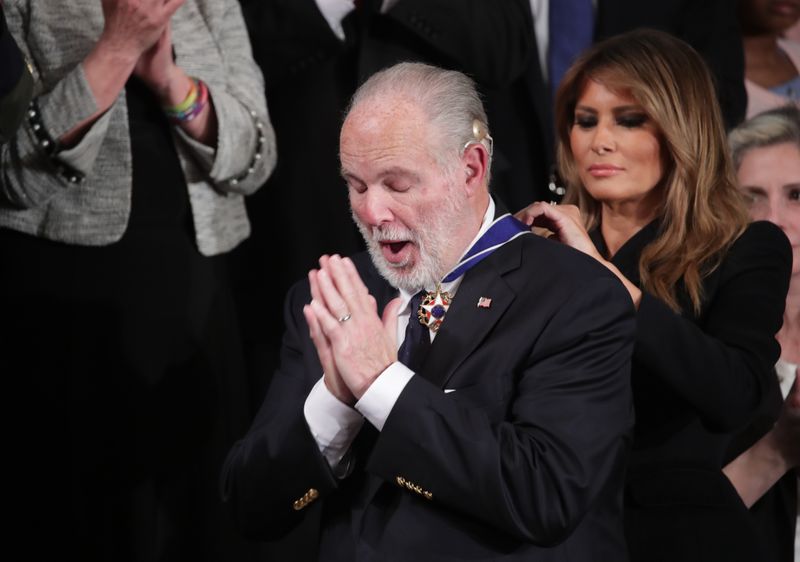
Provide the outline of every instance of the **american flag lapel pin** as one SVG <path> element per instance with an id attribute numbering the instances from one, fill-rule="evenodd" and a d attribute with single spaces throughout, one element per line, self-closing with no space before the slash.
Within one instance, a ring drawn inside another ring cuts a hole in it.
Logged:
<path id="1" fill-rule="evenodd" d="M 478 298 L 477 307 L 479 308 L 483 308 L 487 309 L 491 307 L 492 299 L 488 297 L 484 297 L 482 296 Z"/>

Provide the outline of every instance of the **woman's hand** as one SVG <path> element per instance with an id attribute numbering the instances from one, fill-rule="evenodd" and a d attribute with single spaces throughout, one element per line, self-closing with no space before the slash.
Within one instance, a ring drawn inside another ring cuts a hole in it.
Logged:
<path id="1" fill-rule="evenodd" d="M 163 35 L 174 12 L 183 4 L 185 0 L 101 0 L 104 17 L 104 27 L 99 39 L 82 63 L 84 73 L 96 103 L 96 111 L 64 134 L 59 140 L 65 146 L 71 146 L 78 142 L 93 123 L 112 106 L 121 92 L 143 53 L 155 45 Z"/>
<path id="2" fill-rule="evenodd" d="M 788 468 L 795 468 L 800 467 L 800 381 L 796 378 L 784 402 L 780 416 L 773 430 L 775 434 L 775 443 Z"/>
<path id="3" fill-rule="evenodd" d="M 515 214 L 517 219 L 530 226 L 535 232 L 537 228 L 546 229 L 559 241 L 583 252 L 597 260 L 618 277 L 628 291 L 634 305 L 638 309 L 642 296 L 641 290 L 623 275 L 615 265 L 600 255 L 585 229 L 583 220 L 578 207 L 571 205 L 552 205 L 548 203 L 536 202 Z"/>
<path id="4" fill-rule="evenodd" d="M 175 11 L 183 4 L 185 0 L 101 0 L 105 21 L 104 28 L 98 43 L 104 47 L 121 55 L 128 57 L 134 62 L 138 60 L 142 53 L 154 45 L 163 34 L 164 30 Z"/>
<path id="5" fill-rule="evenodd" d="M 786 472 L 800 465 L 800 382 L 796 379 L 785 401 L 779 418 L 774 427 L 752 446 L 723 468 L 724 473 L 735 487 L 745 505 L 749 508 L 765 494 Z"/>
<path id="6" fill-rule="evenodd" d="M 142 80 L 157 97 L 161 105 L 165 107 L 177 106 L 186 99 L 192 87 L 192 80 L 173 60 L 173 47 L 170 24 L 168 19 L 162 31 L 155 42 L 141 54 L 134 67 L 133 74 Z M 191 137 L 209 146 L 216 146 L 217 126 L 216 115 L 213 109 L 213 104 L 209 94 L 205 105 L 191 121 L 180 121 L 181 128 Z"/>
<path id="7" fill-rule="evenodd" d="M 579 250 L 602 262 L 603 260 L 590 238 L 584 226 L 580 211 L 576 206 L 570 205 L 559 206 L 541 202 L 537 202 L 516 213 L 516 218 L 535 229 L 540 228 L 552 232 L 552 236 L 561 242 Z"/>
<path id="8" fill-rule="evenodd" d="M 164 100 L 164 105 L 175 105 L 184 99 L 191 85 L 190 79 L 174 64 L 172 52 L 171 27 L 168 21 L 157 41 L 141 54 L 134 68 L 134 74 L 145 82 L 148 86 L 160 99 Z M 177 90 L 183 90 L 177 94 L 174 102 L 170 104 L 170 90 Z"/>

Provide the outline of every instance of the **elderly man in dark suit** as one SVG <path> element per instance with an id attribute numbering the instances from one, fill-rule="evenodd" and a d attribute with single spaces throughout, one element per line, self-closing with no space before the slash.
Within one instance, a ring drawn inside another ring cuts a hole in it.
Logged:
<path id="1" fill-rule="evenodd" d="M 357 91 L 341 132 L 341 162 L 354 218 L 370 252 L 352 259 L 323 255 L 319 268 L 288 294 L 282 361 L 252 428 L 230 453 L 223 472 L 223 496 L 239 526 L 250 537 L 271 538 L 285 532 L 314 510 L 320 518 L 319 560 L 476 560 L 577 561 L 626 559 L 621 520 L 621 485 L 632 423 L 629 371 L 633 332 L 633 306 L 624 289 L 607 269 L 576 251 L 531 234 L 488 196 L 492 143 L 485 114 L 471 80 L 462 74 L 417 63 L 403 63 L 374 75 Z"/>

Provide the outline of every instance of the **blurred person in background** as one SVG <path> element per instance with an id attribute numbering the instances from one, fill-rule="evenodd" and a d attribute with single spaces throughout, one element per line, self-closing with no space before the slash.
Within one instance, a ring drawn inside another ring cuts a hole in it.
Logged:
<path id="1" fill-rule="evenodd" d="M 216 482 L 225 451 L 250 420 L 249 397 L 224 256 L 249 234 L 243 198 L 263 184 L 275 162 L 274 140 L 266 108 L 261 73 L 253 61 L 238 3 L 233 0 L 116 0 L 33 3 L 15 0 L 4 4 L 9 27 L 34 71 L 34 96 L 20 128 L 0 150 L 0 297 L 4 379 L 17 411 L 7 443 L 14 452 L 12 467 L 14 525 L 10 540 L 24 549 L 24 560 L 251 560 L 252 546 L 239 539 L 219 507 Z"/>
<path id="2" fill-rule="evenodd" d="M 785 32 L 793 26 L 800 18 L 800 0 L 739 0 L 738 12 L 745 55 L 745 84 L 748 98 L 747 109 L 747 119 L 770 108 L 782 106 L 788 102 L 800 105 L 800 42 L 784 37 Z"/>
<path id="3" fill-rule="evenodd" d="M 750 509 L 765 539 L 764 560 L 787 562 L 800 559 L 799 527 L 800 521 L 797 516 L 798 490 L 798 466 L 800 462 L 800 385 L 796 382 L 800 357 L 800 110 L 795 106 L 784 106 L 760 114 L 742 124 L 730 133 L 729 142 L 740 186 L 749 203 L 750 215 L 753 220 L 767 220 L 779 226 L 789 238 L 793 251 L 792 274 L 782 326 L 776 337 L 781 345 L 781 355 L 775 367 L 784 402 L 781 416 L 773 429 L 726 466 L 725 472 L 737 489 L 744 502 Z"/>

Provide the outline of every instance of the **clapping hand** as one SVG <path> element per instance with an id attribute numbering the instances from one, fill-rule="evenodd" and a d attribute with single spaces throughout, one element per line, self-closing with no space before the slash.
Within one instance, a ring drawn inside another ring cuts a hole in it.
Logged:
<path id="1" fill-rule="evenodd" d="M 183 4 L 186 0 L 101 0 L 105 20 L 104 27 L 100 40 L 108 48 L 135 61 L 147 50 L 151 48 L 162 36 L 174 12 Z"/>

